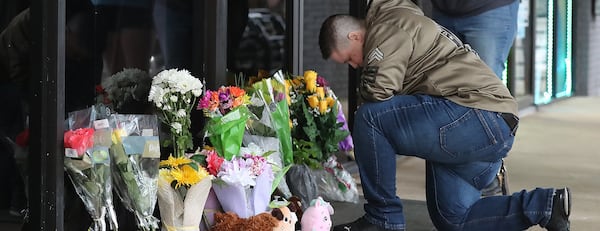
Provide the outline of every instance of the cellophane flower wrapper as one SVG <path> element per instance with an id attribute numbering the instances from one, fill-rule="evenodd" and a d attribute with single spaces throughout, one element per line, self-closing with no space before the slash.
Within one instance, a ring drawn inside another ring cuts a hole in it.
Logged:
<path id="1" fill-rule="evenodd" d="M 206 177 L 186 190 L 184 198 L 179 191 L 172 187 L 170 182 L 159 176 L 158 186 L 158 203 L 161 215 L 162 229 L 164 231 L 196 231 L 200 230 L 201 222 L 205 206 L 212 184 L 212 177 Z"/>
<path id="2" fill-rule="evenodd" d="M 240 218 L 248 218 L 260 213 L 266 212 L 269 208 L 273 178 L 273 173 L 270 167 L 264 168 L 261 174 L 254 176 L 253 172 L 257 169 L 250 168 L 246 164 L 252 162 L 248 159 L 240 157 L 236 157 L 229 161 L 225 161 L 221 166 L 221 171 L 213 184 L 213 188 L 224 211 L 236 213 Z"/>
<path id="3" fill-rule="evenodd" d="M 328 201 L 336 201 L 358 203 L 359 197 L 358 189 L 354 180 L 350 173 L 337 161 L 335 156 L 331 156 L 327 161 L 323 163 L 323 169 L 313 169 L 312 173 L 315 177 L 318 188 L 319 195 Z"/>
<path id="4" fill-rule="evenodd" d="M 290 87 L 290 119 L 293 126 L 292 131 L 294 162 L 297 166 L 291 168 L 287 175 L 288 183 L 291 179 L 295 180 L 289 185 L 293 194 L 299 196 L 304 205 L 322 194 L 317 187 L 313 188 L 318 182 L 330 184 L 337 184 L 330 176 L 316 173 L 323 172 L 323 163 L 340 151 L 340 145 L 349 135 L 349 131 L 343 128 L 344 123 L 339 118 L 339 114 L 344 112 L 340 109 L 339 101 L 325 79 L 312 70 L 304 71 L 304 76 L 297 76 L 287 80 Z"/>
<path id="5" fill-rule="evenodd" d="M 288 186 L 285 178 L 285 174 L 293 162 L 293 156 L 291 134 L 291 129 L 289 126 L 289 112 L 286 100 L 285 83 L 281 74 L 277 74 L 271 78 L 265 78 L 260 81 L 254 83 L 250 91 L 251 96 L 249 108 L 254 115 L 248 120 L 246 132 L 243 143 L 246 147 L 249 143 L 256 143 L 265 150 L 274 152 L 269 157 L 272 161 L 275 174 L 274 186 L 273 191 L 277 188 L 287 197 L 291 197 L 291 193 Z"/>
<path id="6" fill-rule="evenodd" d="M 224 157 L 225 159 L 230 160 L 239 153 L 239 150 L 242 144 L 246 123 L 250 116 L 250 112 L 246 106 L 240 106 L 220 117 L 212 117 L 207 123 L 205 127 L 209 139 L 211 143 L 220 155 Z"/>
<path id="7" fill-rule="evenodd" d="M 69 113 L 67 124 L 68 129 L 65 133 L 64 139 L 66 156 L 64 160 L 65 168 L 77 194 L 82 200 L 93 221 L 92 225 L 89 229 L 95 231 L 106 230 L 105 216 L 108 212 L 109 223 L 112 230 L 118 230 L 118 225 L 112 199 L 112 183 L 110 167 L 110 158 L 108 150 L 111 144 L 111 129 L 105 115 L 99 113 L 95 106 L 89 108 Z"/>
<path id="8" fill-rule="evenodd" d="M 211 187 L 210 191 L 203 210 L 203 217 L 200 226 L 200 231 L 209 231 L 214 224 L 215 226 L 214 217 L 214 213 L 222 211 L 222 208 L 216 194 L 214 190 L 215 189 Z"/>
<path id="9" fill-rule="evenodd" d="M 113 181 L 117 189 L 117 193 L 126 209 L 134 213 L 138 227 L 142 230 L 154 230 L 158 229 L 158 219 L 153 216 L 153 213 L 157 199 L 158 181 L 158 173 L 160 158 L 160 147 L 158 135 L 158 123 L 156 115 L 145 115 L 115 114 L 110 117 L 111 128 L 113 126 L 112 141 L 112 145 L 110 150 Z"/>

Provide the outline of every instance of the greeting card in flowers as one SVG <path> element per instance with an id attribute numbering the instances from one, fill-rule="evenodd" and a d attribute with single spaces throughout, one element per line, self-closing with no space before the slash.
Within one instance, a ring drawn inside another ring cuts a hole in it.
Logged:
<path id="1" fill-rule="evenodd" d="M 118 229 L 115 212 L 113 208 L 112 193 L 112 184 L 110 172 L 110 159 L 108 153 L 108 148 L 110 145 L 110 128 L 106 119 L 102 119 L 94 106 L 89 108 L 69 113 L 69 117 L 67 121 L 68 130 L 64 134 L 64 138 L 65 156 L 64 160 L 65 168 L 77 193 L 84 203 L 88 212 L 94 221 L 90 230 L 106 230 L 105 216 L 108 212 L 109 220 L 112 229 Z"/>

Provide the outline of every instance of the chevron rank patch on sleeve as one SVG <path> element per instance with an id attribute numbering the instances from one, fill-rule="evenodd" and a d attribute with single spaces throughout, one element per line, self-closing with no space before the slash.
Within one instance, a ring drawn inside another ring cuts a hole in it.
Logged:
<path id="1" fill-rule="evenodd" d="M 367 57 L 367 64 L 370 64 L 375 61 L 380 61 L 384 58 L 384 54 L 378 47 L 370 51 Z"/>

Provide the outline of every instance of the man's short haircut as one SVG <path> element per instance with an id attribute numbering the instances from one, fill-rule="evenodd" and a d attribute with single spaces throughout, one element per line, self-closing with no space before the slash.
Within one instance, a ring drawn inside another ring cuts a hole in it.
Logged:
<path id="1" fill-rule="evenodd" d="M 359 19 L 349 15 L 345 14 L 337 14 L 328 17 L 322 24 L 319 35 L 319 44 L 323 58 L 328 59 L 331 55 L 332 52 L 341 46 L 340 42 L 344 42 L 348 34 L 353 31 L 358 31 L 364 28 L 363 22 Z"/>

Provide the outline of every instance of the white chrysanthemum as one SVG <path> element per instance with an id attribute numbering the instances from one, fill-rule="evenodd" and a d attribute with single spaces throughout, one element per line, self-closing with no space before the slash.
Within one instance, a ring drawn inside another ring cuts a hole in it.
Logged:
<path id="1" fill-rule="evenodd" d="M 170 96 L 171 103 L 172 102 L 177 102 L 178 101 L 178 97 L 175 95 L 174 95 Z"/>
<path id="2" fill-rule="evenodd" d="M 152 85 L 149 93 L 148 99 L 150 102 L 154 102 L 157 107 L 163 103 L 163 99 L 166 92 L 164 89 L 157 85 Z"/>
<path id="3" fill-rule="evenodd" d="M 171 125 L 172 128 L 176 130 L 174 131 L 178 134 L 181 133 L 182 129 L 182 124 L 178 122 L 173 122 Z"/>
<path id="4" fill-rule="evenodd" d="M 159 85 L 163 84 L 171 93 L 180 93 L 183 95 L 190 92 L 197 97 L 202 94 L 202 89 L 203 85 L 201 81 L 193 76 L 186 70 L 169 69 L 159 72 L 154 78 L 152 84 L 155 85 Z"/>
<path id="5" fill-rule="evenodd" d="M 187 114 L 186 110 L 182 109 L 179 109 L 177 112 L 177 117 L 183 118 L 187 116 Z"/>

